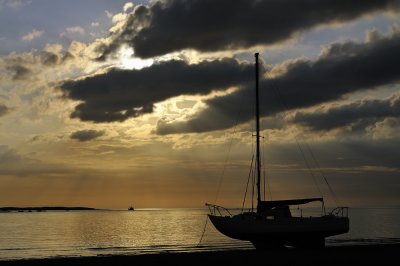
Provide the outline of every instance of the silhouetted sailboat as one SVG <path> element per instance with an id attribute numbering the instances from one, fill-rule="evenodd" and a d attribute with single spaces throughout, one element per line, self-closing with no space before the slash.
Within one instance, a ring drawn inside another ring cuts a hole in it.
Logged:
<path id="1" fill-rule="evenodd" d="M 132 206 L 131 205 L 128 209 L 128 211 L 134 211 L 134 207 Z"/>
<path id="2" fill-rule="evenodd" d="M 259 67 L 258 52 L 255 55 L 255 64 L 256 80 L 255 84 L 256 94 L 256 112 L 255 116 L 256 122 L 256 158 L 255 169 L 257 180 L 256 184 L 257 188 L 257 208 L 248 212 L 243 212 L 236 215 L 232 215 L 229 210 L 223 207 L 211 204 L 206 204 L 210 210 L 209 218 L 217 230 L 223 234 L 234 239 L 245 240 L 252 242 L 257 249 L 261 248 L 282 246 L 311 247 L 321 247 L 325 246 L 325 238 L 331 236 L 346 233 L 349 229 L 349 220 L 347 216 L 348 207 L 341 207 L 335 208 L 330 214 L 325 214 L 324 202 L 323 198 L 317 198 L 295 199 L 272 201 L 261 201 L 260 180 L 261 171 L 260 152 L 260 122 L 259 99 Z M 318 217 L 296 217 L 292 216 L 289 206 L 294 205 L 300 205 L 318 201 L 321 202 L 324 214 Z"/>

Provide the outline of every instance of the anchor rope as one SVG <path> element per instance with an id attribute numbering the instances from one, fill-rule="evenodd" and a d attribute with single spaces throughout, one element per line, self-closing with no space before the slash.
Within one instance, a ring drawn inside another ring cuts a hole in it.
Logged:
<path id="1" fill-rule="evenodd" d="M 206 219 L 202 234 L 201 235 L 200 239 L 197 245 L 196 246 L 196 247 L 200 247 L 200 245 L 203 239 L 206 232 L 206 229 L 208 221 L 208 217 L 206 214 Z"/>

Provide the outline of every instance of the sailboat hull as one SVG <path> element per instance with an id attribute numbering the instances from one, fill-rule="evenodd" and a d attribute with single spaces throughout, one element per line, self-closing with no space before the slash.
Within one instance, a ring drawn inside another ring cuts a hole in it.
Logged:
<path id="1" fill-rule="evenodd" d="M 286 245 L 293 246 L 324 246 L 325 237 L 336 235 L 348 232 L 349 228 L 349 221 L 347 217 L 309 217 L 311 218 L 295 217 L 275 220 L 261 219 L 257 219 L 254 217 L 241 217 L 220 216 L 208 215 L 211 221 L 218 231 L 227 236 L 235 239 L 251 241 L 256 247 L 269 246 L 282 246 Z"/>

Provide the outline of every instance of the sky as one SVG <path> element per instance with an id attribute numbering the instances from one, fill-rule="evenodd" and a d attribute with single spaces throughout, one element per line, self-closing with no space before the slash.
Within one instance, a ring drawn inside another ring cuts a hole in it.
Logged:
<path id="1" fill-rule="evenodd" d="M 400 0 L 366 0 L 360 1 L 334 0 L 164 0 L 160 1 L 52 0 L 0 0 L 0 206 L 79 206 L 124 209 L 132 205 L 139 208 L 203 207 L 205 202 L 229 206 L 242 206 L 254 150 L 254 53 L 260 53 L 260 85 L 263 182 L 266 200 L 323 196 L 328 206 L 343 205 L 353 207 L 400 207 L 400 70 Z M 248 196 L 245 204 L 252 204 Z"/>

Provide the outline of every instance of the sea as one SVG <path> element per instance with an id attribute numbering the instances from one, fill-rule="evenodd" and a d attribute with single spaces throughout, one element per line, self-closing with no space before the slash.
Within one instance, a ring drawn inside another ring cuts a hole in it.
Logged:
<path id="1" fill-rule="evenodd" d="M 208 209 L 135 209 L 135 211 L 119 210 L 21 212 L 0 212 L 0 260 L 11 260 L 41 258 L 122 255 L 165 253 L 172 252 L 191 252 L 242 249 L 254 249 L 249 242 L 230 239 L 219 233 L 207 219 Z M 350 229 L 349 233 L 329 238 L 325 241 L 327 246 L 342 245 L 356 245 L 400 243 L 400 208 L 350 208 L 348 213 L 350 220 Z"/>

